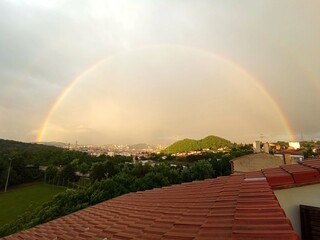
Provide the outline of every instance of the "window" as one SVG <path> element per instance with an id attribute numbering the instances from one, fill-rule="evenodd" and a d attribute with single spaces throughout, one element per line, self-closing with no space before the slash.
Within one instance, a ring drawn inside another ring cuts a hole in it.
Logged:
<path id="1" fill-rule="evenodd" d="M 300 205 L 300 212 L 301 228 L 302 240 L 313 240 L 320 239 L 320 208 L 316 207 L 308 206 L 304 205 Z"/>

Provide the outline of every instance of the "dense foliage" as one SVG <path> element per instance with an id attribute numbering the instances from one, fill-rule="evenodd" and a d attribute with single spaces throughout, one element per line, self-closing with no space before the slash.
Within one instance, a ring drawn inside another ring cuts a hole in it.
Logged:
<path id="1" fill-rule="evenodd" d="M 18 142 L 17 141 L 5 140 L 0 139 L 0 157 L 6 157 L 8 158 L 17 154 L 23 157 L 26 164 L 33 164 L 44 165 L 50 162 L 57 162 L 63 159 L 67 158 L 63 155 L 66 151 L 60 148 L 38 144 L 34 144 Z"/>
<path id="2" fill-rule="evenodd" d="M 103 155 L 98 157 L 88 155 L 87 153 L 58 148 L 53 146 L 49 146 L 38 144 L 32 144 L 0 139 L 0 189 L 4 188 L 10 164 L 11 161 L 10 176 L 8 186 L 11 186 L 32 181 L 38 180 L 43 178 L 43 172 L 39 171 L 39 166 L 49 166 L 49 172 L 45 179 L 54 182 L 65 182 L 68 180 L 76 181 L 75 170 L 84 173 L 82 174 L 88 173 L 94 164 L 96 163 L 109 161 L 109 163 L 120 162 L 127 162 L 132 160 L 131 157 L 118 156 L 112 157 Z"/>
<path id="3" fill-rule="evenodd" d="M 166 163 L 161 163 L 153 167 L 148 164 L 143 165 L 140 163 L 138 164 L 120 163 L 113 167 L 117 168 L 118 173 L 109 178 L 107 173 L 100 181 L 97 180 L 86 187 L 78 189 L 70 189 L 58 195 L 51 201 L 44 204 L 33 211 L 25 213 L 17 220 L 0 228 L 0 236 L 4 236 L 51 220 L 70 213 L 100 202 L 106 200 L 119 196 L 126 193 L 156 188 L 189 181 L 206 179 L 228 174 L 230 173 L 230 165 L 228 160 L 201 160 L 196 162 L 190 168 L 173 167 Z"/>
<path id="4" fill-rule="evenodd" d="M 215 136 L 209 136 L 205 138 L 200 140 L 186 139 L 176 142 L 165 149 L 165 150 L 162 151 L 167 154 L 171 154 L 183 152 L 195 151 L 205 149 L 209 149 L 216 150 L 223 147 L 232 147 L 233 145 L 231 142 L 225 139 Z"/>
<path id="5" fill-rule="evenodd" d="M 205 152 L 200 155 L 191 155 L 184 157 L 177 157 L 170 155 L 161 154 L 152 156 L 156 166 L 141 163 L 135 164 L 132 163 L 132 158 L 119 156 L 111 157 L 104 155 L 97 157 L 93 157 L 83 153 L 69 151 L 61 149 L 56 150 L 58 153 L 48 161 L 48 166 L 44 173 L 46 182 L 48 183 L 61 185 L 82 187 L 78 189 L 69 189 L 65 192 L 58 195 L 52 200 L 33 210 L 22 215 L 15 221 L 0 228 L 0 236 L 4 236 L 54 219 L 100 202 L 126 193 L 150 189 L 179 183 L 218 177 L 218 176 L 229 175 L 231 171 L 229 162 L 232 158 L 253 152 L 251 145 L 233 145 L 228 152 Z M 23 153 L 23 149 L 16 148 L 13 152 L 12 148 L 6 152 L 16 160 L 11 163 L 18 166 L 12 168 L 12 174 L 16 176 L 12 179 L 18 179 L 18 173 L 23 172 L 26 166 Z M 75 176 L 76 171 L 80 172 L 90 177 L 88 184 L 84 186 L 77 185 L 75 182 L 79 176 Z M 203 141 L 201 146 L 208 147 L 207 143 L 211 141 L 212 136 Z M 9 157 L 5 156 L 0 163 Z M 40 145 L 30 144 L 39 148 Z M 24 145 L 31 149 L 31 145 Z M 3 172 L 6 172 L 6 168 L 3 168 Z"/>
<path id="6" fill-rule="evenodd" d="M 24 156 L 20 153 L 14 153 L 10 154 L 4 153 L 0 153 L 0 189 L 3 189 L 5 185 L 9 169 L 9 165 L 10 167 L 10 177 L 8 182 L 8 186 L 16 185 L 22 183 L 34 181 L 42 177 L 42 173 L 40 172 L 38 168 L 32 167 L 27 167 L 27 165 Z"/>
<path id="7" fill-rule="evenodd" d="M 8 186 L 10 186 L 32 181 L 42 178 L 43 174 L 39 169 L 39 165 L 44 165 L 48 163 L 52 163 L 56 165 L 66 163 L 71 159 L 70 153 L 65 150 L 55 147 L 35 144 L 25 143 L 7 140 L 0 140 L 0 189 L 4 188 L 9 168 L 11 161 L 10 176 Z"/>

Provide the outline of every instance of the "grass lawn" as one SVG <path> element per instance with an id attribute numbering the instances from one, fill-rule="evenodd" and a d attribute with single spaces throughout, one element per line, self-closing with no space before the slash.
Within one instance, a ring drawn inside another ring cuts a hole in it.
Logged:
<path id="1" fill-rule="evenodd" d="M 1 226 L 14 220 L 20 215 L 29 210 L 35 208 L 45 202 L 50 200 L 57 194 L 65 190 L 67 188 L 55 186 L 42 183 L 34 183 L 30 184 L 25 184 L 8 189 L 6 193 L 0 192 L 0 226 Z"/>

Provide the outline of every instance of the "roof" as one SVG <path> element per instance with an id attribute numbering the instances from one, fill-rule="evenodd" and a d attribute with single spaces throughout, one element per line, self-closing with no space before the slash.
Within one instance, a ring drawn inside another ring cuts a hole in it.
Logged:
<path id="1" fill-rule="evenodd" d="M 245 159 L 245 160 L 249 159 L 252 160 L 250 159 L 257 160 L 255 159 L 262 160 L 270 160 L 277 159 L 278 161 L 279 157 L 273 155 L 268 153 L 262 152 L 258 152 L 260 153 L 253 153 L 249 154 L 234 158 L 235 159 L 230 160 L 231 162 L 236 161 L 242 160 Z"/>
<path id="2" fill-rule="evenodd" d="M 229 161 L 231 162 L 232 173 L 241 173 L 255 171 L 260 170 L 263 168 L 271 168 L 278 167 L 286 163 L 285 162 L 283 158 L 284 157 L 278 157 L 268 153 L 261 152 L 259 153 L 255 153 L 249 154 L 235 158 Z"/>
<path id="3" fill-rule="evenodd" d="M 116 239 L 170 239 L 181 240 L 232 239 L 237 240 L 252 239 L 281 239 L 285 240 L 292 239 L 299 239 L 284 211 L 280 206 L 274 194 L 273 189 L 320 182 L 320 160 L 311 160 L 293 165 L 284 165 L 279 168 L 267 169 L 259 171 L 182 184 L 141 192 L 131 193 L 112 199 L 38 226 L 4 238 L 5 239 L 95 239 L 99 240 Z"/>
<path id="4" fill-rule="evenodd" d="M 301 150 L 287 149 L 283 149 L 285 150 L 276 151 L 275 154 L 285 154 L 296 155 L 303 156 L 303 151 Z"/>

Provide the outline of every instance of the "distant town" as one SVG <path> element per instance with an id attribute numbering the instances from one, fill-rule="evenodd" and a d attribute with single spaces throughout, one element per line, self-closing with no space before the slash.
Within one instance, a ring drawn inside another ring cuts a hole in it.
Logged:
<path id="1" fill-rule="evenodd" d="M 159 145 L 137 144 L 134 145 L 118 144 L 94 145 L 90 144 L 78 144 L 77 142 L 73 144 L 69 143 L 69 144 L 57 142 L 44 142 L 41 144 L 59 147 L 70 150 L 84 152 L 92 156 L 97 156 L 106 155 L 112 157 L 116 155 L 128 157 L 132 156 L 141 157 L 148 157 L 150 153 L 158 153 L 166 147 Z"/>
<path id="2" fill-rule="evenodd" d="M 103 155 L 114 157 L 115 155 L 129 157 L 133 157 L 137 159 L 148 159 L 152 155 L 161 153 L 166 147 L 161 145 L 135 144 L 136 145 L 116 144 L 97 145 L 87 144 L 79 144 L 77 143 L 71 144 L 56 142 L 44 142 L 41 144 L 59 147 L 70 150 L 83 152 L 96 157 Z M 271 143 L 259 141 L 254 141 L 252 145 L 253 153 L 262 153 L 260 152 L 271 154 L 277 157 L 282 157 L 289 154 L 293 160 L 297 162 L 303 160 L 305 155 L 320 154 L 320 141 L 300 141 L 302 142 L 295 141 L 289 142 L 279 141 L 275 143 Z M 216 149 L 204 148 L 199 150 L 183 151 L 170 154 L 174 157 L 183 157 L 195 155 L 201 155 L 204 153 L 218 153 L 220 152 L 225 153 L 230 151 L 230 146 L 224 146 Z"/>

